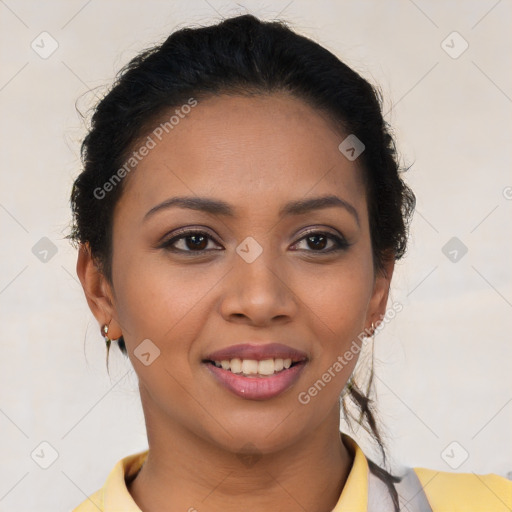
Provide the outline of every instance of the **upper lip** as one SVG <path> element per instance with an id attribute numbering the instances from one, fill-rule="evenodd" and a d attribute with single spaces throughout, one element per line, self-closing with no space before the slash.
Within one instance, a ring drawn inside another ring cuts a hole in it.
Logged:
<path id="1" fill-rule="evenodd" d="M 284 359 L 290 359 L 295 362 L 307 360 L 307 354 L 299 350 L 283 344 L 275 343 L 268 343 L 264 344 L 260 343 L 248 343 L 233 345 L 209 354 L 205 360 L 216 361 L 229 360 L 237 358 L 242 359 L 260 360 L 281 358 Z"/>

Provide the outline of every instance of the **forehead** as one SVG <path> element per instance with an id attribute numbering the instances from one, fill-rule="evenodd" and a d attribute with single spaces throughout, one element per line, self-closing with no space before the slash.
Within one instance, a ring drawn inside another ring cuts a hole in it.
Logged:
<path id="1" fill-rule="evenodd" d="M 346 135 L 337 129 L 324 113 L 313 108 L 301 100 L 285 93 L 268 95 L 248 96 L 218 96 L 198 101 L 197 105 L 181 114 L 178 122 L 165 130 L 159 129 L 179 108 L 165 113 L 155 124 L 155 128 L 142 137 L 142 143 L 151 137 L 153 147 L 141 160 L 127 180 L 122 198 L 134 199 L 146 209 L 171 196 L 182 195 L 208 195 L 232 199 L 242 210 L 261 207 L 275 201 L 282 203 L 284 198 L 295 198 L 326 193 L 338 193 L 354 202 L 364 200 L 364 183 L 361 169 L 357 161 L 349 161 L 337 148 Z"/>

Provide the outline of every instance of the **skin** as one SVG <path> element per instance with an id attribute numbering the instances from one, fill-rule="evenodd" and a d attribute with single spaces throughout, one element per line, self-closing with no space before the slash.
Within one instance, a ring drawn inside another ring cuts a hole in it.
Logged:
<path id="1" fill-rule="evenodd" d="M 139 507 L 146 512 L 161 510 L 239 511 L 329 511 L 336 505 L 354 459 L 339 437 L 339 397 L 357 362 L 357 355 L 305 406 L 298 401 L 298 393 L 306 391 L 350 346 L 360 333 L 384 315 L 394 262 L 389 260 L 383 273 L 374 273 L 365 190 L 359 165 L 342 156 L 337 146 L 346 137 L 322 114 L 299 99 L 280 92 L 265 96 L 219 96 L 203 100 L 145 157 L 125 180 L 123 193 L 114 210 L 112 284 L 99 271 L 86 245 L 80 247 L 77 270 L 91 310 L 100 324 L 108 324 L 112 340 L 123 334 L 130 358 L 138 377 L 149 442 L 149 459 L 128 489 Z M 210 352 L 249 340 L 284 343 L 307 353 L 309 360 L 298 381 L 283 394 L 268 400 L 250 400 L 238 397 L 217 383 L 201 361 Z M 162 209 L 144 221 L 145 213 L 169 198 L 182 195 L 210 197 L 227 201 L 237 214 L 232 218 L 177 207 Z M 278 217 L 278 210 L 289 201 L 333 194 L 351 204 L 359 220 L 345 208 L 331 207 L 296 216 Z M 213 238 L 202 245 L 203 255 L 189 255 L 195 249 L 189 238 L 178 241 L 173 246 L 189 253 L 175 253 L 158 245 L 182 227 L 199 228 Z M 235 252 L 238 245 L 250 235 L 264 250 L 254 262 L 248 263 Z M 330 239 L 307 243 L 305 228 L 347 238 L 350 247 L 329 253 L 336 243 Z M 160 356 L 146 367 L 132 352 L 147 338 L 160 349 Z M 253 464 L 244 464 L 239 454 L 245 451 L 259 455 Z"/>

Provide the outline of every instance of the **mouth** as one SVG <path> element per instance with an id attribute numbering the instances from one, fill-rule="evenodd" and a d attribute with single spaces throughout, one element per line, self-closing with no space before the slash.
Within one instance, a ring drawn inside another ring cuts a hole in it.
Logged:
<path id="1" fill-rule="evenodd" d="M 291 387 L 298 379 L 308 361 L 308 357 L 305 353 L 280 344 L 255 345 L 249 344 L 231 346 L 210 355 L 202 361 L 211 374 L 223 387 L 239 397 L 252 400 L 267 400 L 283 393 Z"/>

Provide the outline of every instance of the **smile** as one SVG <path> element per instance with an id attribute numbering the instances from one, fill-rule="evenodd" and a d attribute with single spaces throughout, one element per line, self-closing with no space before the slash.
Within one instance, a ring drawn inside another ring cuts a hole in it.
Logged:
<path id="1" fill-rule="evenodd" d="M 245 344 L 232 346 L 210 354 L 203 362 L 206 367 L 217 383 L 221 384 L 224 388 L 239 397 L 252 400 L 267 400 L 275 397 L 285 392 L 297 381 L 308 361 L 307 355 L 305 353 L 284 345 L 272 343 L 266 344 Z"/>

